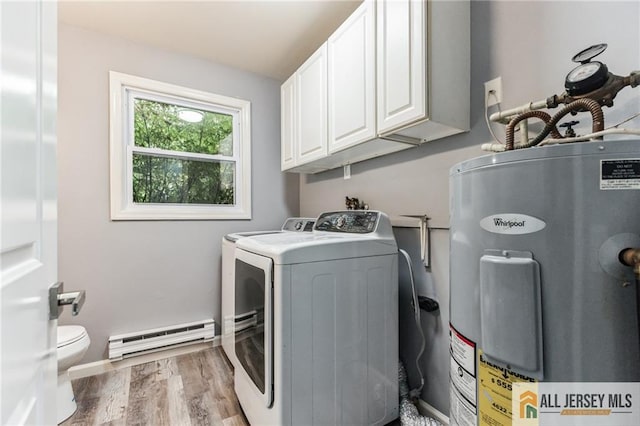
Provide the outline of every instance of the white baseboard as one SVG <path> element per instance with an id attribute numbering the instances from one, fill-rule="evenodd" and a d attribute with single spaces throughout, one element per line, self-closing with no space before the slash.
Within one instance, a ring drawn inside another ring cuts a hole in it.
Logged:
<path id="1" fill-rule="evenodd" d="M 420 413 L 425 416 L 433 418 L 437 420 L 444 425 L 447 426 L 449 425 L 449 417 L 445 415 L 434 407 L 423 400 L 419 398 L 417 407 Z"/>
<path id="2" fill-rule="evenodd" d="M 111 361 L 107 359 L 75 366 L 69 369 L 69 375 L 71 380 L 92 376 L 123 368 L 129 367 L 163 359 L 186 354 L 221 345 L 220 344 L 220 336 L 216 336 L 213 341 L 174 348 L 132 357 L 117 361 Z"/>

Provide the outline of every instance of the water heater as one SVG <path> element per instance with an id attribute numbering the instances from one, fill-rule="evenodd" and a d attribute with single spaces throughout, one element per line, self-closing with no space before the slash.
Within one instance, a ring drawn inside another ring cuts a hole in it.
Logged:
<path id="1" fill-rule="evenodd" d="M 450 173 L 451 205 L 451 298 L 450 323 L 451 345 L 451 425 L 511 425 L 511 385 L 515 382 L 640 382 L 640 363 L 637 286 L 632 268 L 624 264 L 620 254 L 626 249 L 640 247 L 640 139 L 556 145 L 517 150 L 477 158 L 454 166 Z"/>

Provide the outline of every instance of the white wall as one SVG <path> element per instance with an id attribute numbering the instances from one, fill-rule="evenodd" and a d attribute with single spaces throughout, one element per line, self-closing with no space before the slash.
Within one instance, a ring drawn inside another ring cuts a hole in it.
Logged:
<path id="1" fill-rule="evenodd" d="M 80 324 L 86 327 L 93 341 L 84 362 L 106 358 L 107 340 L 109 335 L 210 318 L 220 324 L 220 241 L 224 234 L 235 231 L 279 228 L 285 217 L 298 214 L 298 176 L 280 174 L 280 106 L 278 81 L 190 57 L 169 52 L 61 24 L 59 30 L 59 97 L 58 120 L 59 208 L 59 276 L 67 289 L 87 289 L 87 300 L 79 317 L 70 317 L 68 308 L 61 319 L 60 324 Z M 113 70 L 206 91 L 250 100 L 252 110 L 252 175 L 253 221 L 153 221 L 111 222 L 109 216 L 109 193 L 108 70 Z"/>
<path id="2" fill-rule="evenodd" d="M 432 218 L 430 225 L 437 227 L 449 227 L 448 173 L 451 166 L 460 161 L 483 155 L 480 145 L 491 140 L 484 121 L 484 82 L 502 75 L 504 93 L 502 108 L 509 108 L 562 92 L 565 76 L 575 66 L 570 59 L 575 53 L 593 44 L 604 42 L 609 44 L 608 50 L 597 59 L 607 64 L 612 73 L 626 75 L 633 70 L 640 70 L 640 2 L 617 2 L 568 1 L 556 2 L 471 1 L 471 119 L 472 127 L 469 133 L 448 138 L 388 156 L 353 165 L 351 180 L 343 180 L 341 169 L 314 175 L 303 175 L 300 179 L 300 214 L 312 216 L 324 210 L 344 208 L 344 195 L 356 196 L 370 205 L 391 215 L 410 214 L 427 214 Z M 447 230 L 435 230 L 432 235 L 433 251 L 433 269 L 424 277 L 442 307 L 439 318 L 423 313 L 423 327 L 429 339 L 427 350 L 422 362 L 427 378 L 422 398 L 446 415 L 449 411 L 448 390 L 448 374 L 449 234 Z M 640 110 L 640 89 L 625 88 L 617 97 L 614 109 L 605 109 L 605 125 L 611 125 Z M 591 125 L 589 117 L 583 114 L 577 117 L 582 121 L 577 131 L 584 134 Z M 401 351 L 415 355 L 415 345 L 410 342 L 401 344 Z M 628 127 L 640 128 L 640 119 L 635 119 Z M 496 131 L 504 137 L 503 126 L 496 125 Z"/>

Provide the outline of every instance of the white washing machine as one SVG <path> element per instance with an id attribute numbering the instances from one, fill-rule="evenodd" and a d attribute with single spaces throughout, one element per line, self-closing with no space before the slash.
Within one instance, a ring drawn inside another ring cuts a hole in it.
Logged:
<path id="1" fill-rule="evenodd" d="M 248 308 L 255 313 L 255 325 L 234 332 L 234 341 L 238 364 L 235 370 L 235 391 L 250 424 L 293 425 L 385 425 L 398 417 L 398 284 L 397 247 L 388 217 L 377 211 L 346 211 L 325 213 L 318 217 L 312 233 L 262 235 L 239 240 L 235 249 L 236 313 Z"/>
<path id="2" fill-rule="evenodd" d="M 258 235 L 273 234 L 287 232 L 311 232 L 316 218 L 299 218 L 295 217 L 286 219 L 280 230 L 239 232 L 225 235 L 222 239 L 222 252 L 221 309 L 222 347 L 235 369 L 237 362 L 237 358 L 235 355 L 233 337 L 234 327 L 241 329 L 250 326 L 255 322 L 255 318 L 252 314 L 236 316 L 234 307 L 235 303 L 234 292 L 234 255 L 236 243 L 239 239 Z"/>

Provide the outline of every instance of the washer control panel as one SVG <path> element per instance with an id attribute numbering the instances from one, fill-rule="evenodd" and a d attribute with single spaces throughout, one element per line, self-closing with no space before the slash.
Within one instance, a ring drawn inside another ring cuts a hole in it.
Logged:
<path id="1" fill-rule="evenodd" d="M 281 229 L 284 231 L 310 232 L 312 231 L 314 223 L 315 223 L 315 219 L 307 218 L 290 218 L 286 220 Z"/>
<path id="2" fill-rule="evenodd" d="M 320 231 L 346 233 L 353 233 L 362 234 L 375 232 L 380 213 L 375 211 L 342 211 L 338 212 L 330 212 L 324 213 L 318 217 L 314 230 Z"/>

